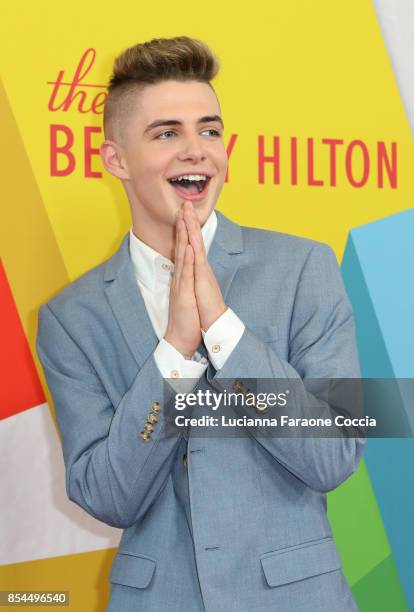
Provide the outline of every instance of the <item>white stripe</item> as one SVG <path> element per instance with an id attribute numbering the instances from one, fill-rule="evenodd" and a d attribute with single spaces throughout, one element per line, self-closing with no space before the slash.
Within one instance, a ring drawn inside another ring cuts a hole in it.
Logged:
<path id="1" fill-rule="evenodd" d="M 67 498 L 65 486 L 65 472 L 61 445 L 47 404 L 43 404 L 0 421 L 0 565 L 109 548 L 118 546 L 122 530 L 110 527 L 94 519 Z"/>
<path id="2" fill-rule="evenodd" d="M 399 87 L 400 94 L 414 135 L 414 5 L 412 0 L 374 0 L 375 6 L 397 82 Z"/>

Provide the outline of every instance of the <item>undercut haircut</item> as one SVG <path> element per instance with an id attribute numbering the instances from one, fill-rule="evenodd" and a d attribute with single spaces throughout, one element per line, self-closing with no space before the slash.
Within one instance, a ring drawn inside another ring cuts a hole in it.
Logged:
<path id="1" fill-rule="evenodd" d="M 217 74 L 219 70 L 219 61 L 206 44 L 199 40 L 183 36 L 171 38 L 155 38 L 149 41 L 135 45 L 127 49 L 114 60 L 113 72 L 108 85 L 108 94 L 104 107 L 103 121 L 105 138 L 118 142 L 123 140 L 123 134 L 122 125 L 124 120 L 137 105 L 137 93 L 143 90 L 146 86 L 156 84 L 166 80 L 187 81 L 193 80 L 206 83 L 214 90 L 210 82 Z"/>

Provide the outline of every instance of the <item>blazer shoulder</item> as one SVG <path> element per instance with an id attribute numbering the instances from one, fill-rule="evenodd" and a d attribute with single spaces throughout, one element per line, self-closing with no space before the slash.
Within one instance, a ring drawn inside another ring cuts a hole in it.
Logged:
<path id="1" fill-rule="evenodd" d="M 46 306 L 56 315 L 62 315 L 64 318 L 65 312 L 71 312 L 73 318 L 73 309 L 77 307 L 80 303 L 95 302 L 97 298 L 103 291 L 102 285 L 105 262 L 91 269 L 73 281 L 48 301 L 41 305 L 40 310 Z"/>
<path id="2" fill-rule="evenodd" d="M 333 250 L 328 244 L 308 238 L 302 237 L 292 234 L 271 230 L 247 226 L 241 226 L 246 249 L 251 252 L 256 252 L 260 258 L 266 252 L 270 257 L 287 258 L 305 262 L 312 252 L 316 257 L 333 256 Z"/>
<path id="3" fill-rule="evenodd" d="M 109 266 L 119 264 L 122 257 L 125 252 L 127 234 L 118 250 L 113 255 L 83 274 L 66 286 L 52 298 L 40 307 L 40 309 L 46 306 L 56 314 L 64 316 L 66 312 L 73 318 L 74 309 L 81 307 L 96 306 L 103 302 L 104 284 L 104 279 L 105 273 Z"/>

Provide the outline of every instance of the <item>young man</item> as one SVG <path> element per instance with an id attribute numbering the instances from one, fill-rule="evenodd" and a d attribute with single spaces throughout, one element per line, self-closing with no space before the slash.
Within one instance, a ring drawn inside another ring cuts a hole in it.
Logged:
<path id="1" fill-rule="evenodd" d="M 210 82 L 218 71 L 216 60 L 204 43 L 185 37 L 153 40 L 126 50 L 116 61 L 104 114 L 105 139 L 100 151 L 106 169 L 122 181 L 131 206 L 132 228 L 113 257 L 81 277 L 40 309 L 37 347 L 52 395 L 63 443 L 68 497 L 97 519 L 124 530 L 111 573 L 110 611 L 180 612 L 349 611 L 357 609 L 343 575 L 327 518 L 325 493 L 339 485 L 357 468 L 364 442 L 357 438 L 260 437 L 253 429 L 246 437 L 195 437 L 191 428 L 173 436 L 164 436 L 168 400 L 163 380 L 186 379 L 205 388 L 214 385 L 245 391 L 247 379 L 295 379 L 301 386 L 303 378 L 357 378 L 359 374 L 352 314 L 333 252 L 326 245 L 287 235 L 237 225 L 214 209 L 226 176 L 227 163 L 220 106 Z"/>

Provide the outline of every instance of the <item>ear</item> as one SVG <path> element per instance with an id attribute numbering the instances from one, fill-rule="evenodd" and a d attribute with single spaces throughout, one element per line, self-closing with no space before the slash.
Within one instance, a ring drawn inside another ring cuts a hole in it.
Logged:
<path id="1" fill-rule="evenodd" d="M 109 140 L 105 140 L 101 145 L 99 151 L 105 169 L 111 174 L 120 179 L 128 179 L 130 178 L 126 162 L 123 155 L 122 149 L 116 142 Z"/>

